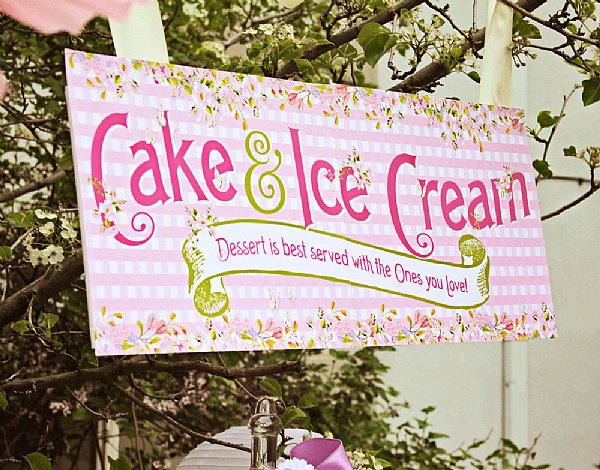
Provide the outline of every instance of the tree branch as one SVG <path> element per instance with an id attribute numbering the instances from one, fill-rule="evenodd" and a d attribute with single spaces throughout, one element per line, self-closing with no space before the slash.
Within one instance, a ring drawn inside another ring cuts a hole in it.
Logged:
<path id="1" fill-rule="evenodd" d="M 537 23 L 555 31 L 567 38 L 572 40 L 581 41 L 600 48 L 600 41 L 571 33 L 567 29 L 559 27 L 550 21 L 540 18 L 532 14 L 526 9 L 517 4 L 516 4 L 509 0 L 499 0 L 503 3 L 519 13 L 523 16 L 528 18 Z"/>
<path id="2" fill-rule="evenodd" d="M 2 388 L 7 392 L 34 392 L 50 388 L 68 387 L 81 385 L 88 382 L 97 381 L 107 381 L 114 377 L 143 372 L 164 372 L 171 373 L 195 371 L 217 376 L 232 380 L 243 378 L 267 376 L 291 372 L 298 372 L 302 370 L 302 365 L 297 361 L 288 361 L 275 364 L 263 365 L 250 368 L 230 368 L 218 366 L 201 360 L 184 360 L 168 362 L 141 360 L 127 360 L 113 363 L 99 367 L 82 369 L 34 378 L 16 379 L 2 384 Z"/>
<path id="3" fill-rule="evenodd" d="M 285 10 L 281 12 L 276 13 L 260 18 L 251 21 L 249 26 L 251 27 L 257 25 L 273 22 L 275 20 L 282 20 L 291 21 L 297 17 L 301 15 L 304 6 L 301 4 L 295 8 L 291 10 Z M 231 38 L 224 43 L 225 49 L 237 43 L 246 35 L 246 30 L 241 31 Z"/>
<path id="4" fill-rule="evenodd" d="M 1 193 L 0 194 L 0 203 L 10 201 L 30 192 L 36 191 L 42 188 L 53 184 L 66 175 L 66 171 L 60 170 L 52 175 L 40 180 L 32 182 L 13 190 Z"/>
<path id="5" fill-rule="evenodd" d="M 541 219 L 543 221 L 550 219 L 557 216 L 561 214 L 567 210 L 574 207 L 585 200 L 593 195 L 597 191 L 600 189 L 600 184 L 597 184 L 590 189 L 585 193 L 583 195 L 567 204 L 556 210 L 548 214 L 542 216 Z"/>
<path id="6" fill-rule="evenodd" d="M 58 270 L 51 268 L 47 270 L 45 274 L 4 301 L 0 303 L 0 329 L 23 316 L 26 313 L 30 303 L 35 307 L 40 305 L 48 299 L 55 296 L 62 291 L 66 289 L 83 274 L 83 256 L 81 252 L 77 253 L 67 258 Z"/>
<path id="7" fill-rule="evenodd" d="M 415 92 L 436 82 L 446 76 L 451 72 L 441 61 L 434 61 L 416 72 L 401 82 L 388 89 L 391 91 L 404 92 Z M 478 51 L 483 48 L 485 37 L 485 28 L 482 28 L 473 33 L 471 41 L 467 41 L 461 46 L 463 55 L 470 50 Z M 546 0 L 521 0 L 517 5 L 526 11 L 533 11 L 548 1 Z"/>
<path id="8" fill-rule="evenodd" d="M 146 403 L 127 390 L 118 385 L 113 384 L 113 387 L 120 393 L 126 397 L 132 402 L 144 409 L 157 416 L 181 431 L 197 439 L 211 443 L 248 452 L 251 450 L 243 445 L 235 444 L 211 437 L 211 436 L 196 432 L 165 413 L 162 412 Z"/>
<path id="9" fill-rule="evenodd" d="M 361 30 L 366 24 L 371 23 L 385 24 L 393 20 L 394 16 L 398 14 L 403 10 L 409 10 L 425 2 L 425 0 L 403 0 L 373 16 L 357 25 L 353 26 L 333 35 L 328 44 L 320 44 L 309 47 L 303 54 L 301 58 L 309 60 L 313 60 L 325 53 L 351 41 L 357 38 Z M 280 77 L 289 77 L 298 71 L 295 61 L 292 60 L 282 67 L 278 75 Z"/>

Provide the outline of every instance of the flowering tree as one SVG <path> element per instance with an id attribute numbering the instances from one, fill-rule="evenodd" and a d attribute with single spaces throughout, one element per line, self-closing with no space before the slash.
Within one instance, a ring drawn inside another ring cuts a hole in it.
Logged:
<path id="1" fill-rule="evenodd" d="M 132 438 L 131 449 L 115 466 L 126 469 L 131 461 L 139 468 L 165 468 L 165 460 L 203 441 L 215 441 L 210 435 L 248 416 L 256 396 L 262 390 L 286 399 L 284 422 L 327 430 L 344 439 L 348 448 L 384 449 L 377 458 L 355 453 L 366 469 L 385 465 L 384 459 L 404 468 L 446 468 L 459 465 L 492 466 L 510 454 L 515 468 L 530 468 L 531 449 L 520 449 L 509 443 L 486 460 L 470 455 L 481 441 L 454 453 L 441 450 L 436 443 L 442 435 L 430 431 L 427 419 L 405 424 L 394 434 L 384 419 L 397 413 L 397 393 L 383 385 L 380 376 L 386 370 L 371 350 L 331 353 L 339 368 L 326 367 L 320 357 L 304 362 L 311 352 L 201 354 L 180 356 L 98 359 L 90 346 L 70 142 L 65 102 L 64 47 L 114 54 L 107 20 L 95 19 L 78 34 L 39 35 L 9 16 L 1 15 L 0 94 L 6 96 L 0 104 L 0 290 L 0 465 L 29 463 L 32 468 L 48 468 L 48 456 L 76 468 L 83 442 L 97 442 L 97 422 L 117 419 L 123 432 Z M 443 3 L 436 0 L 329 0 L 301 2 L 288 8 L 273 0 L 165 0 L 161 5 L 172 63 L 322 83 L 369 84 L 365 72 L 382 59 L 387 60 L 395 91 L 418 93 L 420 97 L 441 86 L 449 74 L 462 74 L 477 82 L 485 31 L 474 22 L 462 26 L 453 19 L 453 8 L 465 7 L 462 2 Z M 588 191 L 543 218 L 554 217 L 591 196 L 600 188 L 594 177 L 600 162 L 600 147 L 554 149 L 551 143 L 571 98 L 580 98 L 588 106 L 600 100 L 600 30 L 593 0 L 564 0 L 548 16 L 535 13 L 545 0 L 501 1 L 514 9 L 513 54 L 516 64 L 525 65 L 539 54 L 555 54 L 583 74 L 564 98 L 559 113 L 539 109 L 536 126 L 528 131 L 534 142 L 543 146 L 543 157 L 533 162 L 540 179 L 562 179 L 552 173 L 551 160 L 558 152 L 589 168 Z M 463 136 L 458 118 L 464 111 L 458 101 L 455 107 L 429 110 L 432 116 L 448 123 L 446 137 L 451 140 L 486 136 Z M 119 210 L 119 200 L 109 198 L 98 210 L 110 215 Z M 344 103 L 332 102 L 329 113 L 332 119 L 344 112 Z M 303 95 L 289 94 L 289 105 L 303 106 Z M 395 116 L 372 115 L 386 126 Z M 17 14 L 0 1 L 0 9 L 21 20 Z M 163 327 L 151 317 L 144 329 Z M 561 40 L 545 40 L 548 31 Z"/>

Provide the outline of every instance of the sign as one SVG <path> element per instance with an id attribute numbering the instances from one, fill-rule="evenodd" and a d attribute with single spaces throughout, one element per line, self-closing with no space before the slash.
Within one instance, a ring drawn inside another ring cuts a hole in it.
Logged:
<path id="1" fill-rule="evenodd" d="M 83 53 L 66 50 L 68 101 L 73 143 L 93 344 L 98 355 L 291 348 L 337 348 L 403 344 L 549 338 L 556 334 L 536 188 L 529 155 L 522 111 L 334 84 L 320 85 Z"/>

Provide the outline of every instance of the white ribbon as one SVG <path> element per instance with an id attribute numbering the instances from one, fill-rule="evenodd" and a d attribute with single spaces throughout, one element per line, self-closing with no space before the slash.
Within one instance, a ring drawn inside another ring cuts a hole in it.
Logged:
<path id="1" fill-rule="evenodd" d="M 485 45 L 480 87 L 480 102 L 484 104 L 510 106 L 512 99 L 512 55 L 510 47 L 512 42 L 512 22 L 513 12 L 510 7 L 496 0 L 488 0 L 486 33 L 485 34 Z"/>
<path id="2" fill-rule="evenodd" d="M 143 3 L 133 3 L 128 16 L 124 21 L 109 19 L 112 36 L 117 56 L 165 63 L 169 63 L 167 48 L 158 0 L 148 0 Z"/>

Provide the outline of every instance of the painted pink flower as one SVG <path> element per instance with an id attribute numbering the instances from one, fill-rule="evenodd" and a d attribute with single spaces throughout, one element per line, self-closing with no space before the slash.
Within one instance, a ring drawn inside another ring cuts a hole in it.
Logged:
<path id="1" fill-rule="evenodd" d="M 159 321 L 155 315 L 151 315 L 148 320 L 146 327 L 147 331 L 152 332 L 157 335 L 164 334 L 167 329 L 166 321 L 162 320 Z"/>
<path id="2" fill-rule="evenodd" d="M 45 34 L 49 34 L 64 31 L 74 34 L 78 34 L 89 20 L 96 16 L 106 16 L 121 20 L 125 18 L 135 0 L 50 0 L 0 0 L 0 11 L 24 24 Z"/>
<path id="3" fill-rule="evenodd" d="M 297 93 L 290 93 L 288 96 L 288 100 L 291 105 L 295 106 L 299 109 L 297 110 L 302 110 L 304 102 L 299 98 Z"/>
<path id="4" fill-rule="evenodd" d="M 283 336 L 283 330 L 281 326 L 281 325 L 276 324 L 271 320 L 270 319 L 265 329 L 265 332 L 269 332 L 272 337 L 276 339 L 281 339 Z"/>

